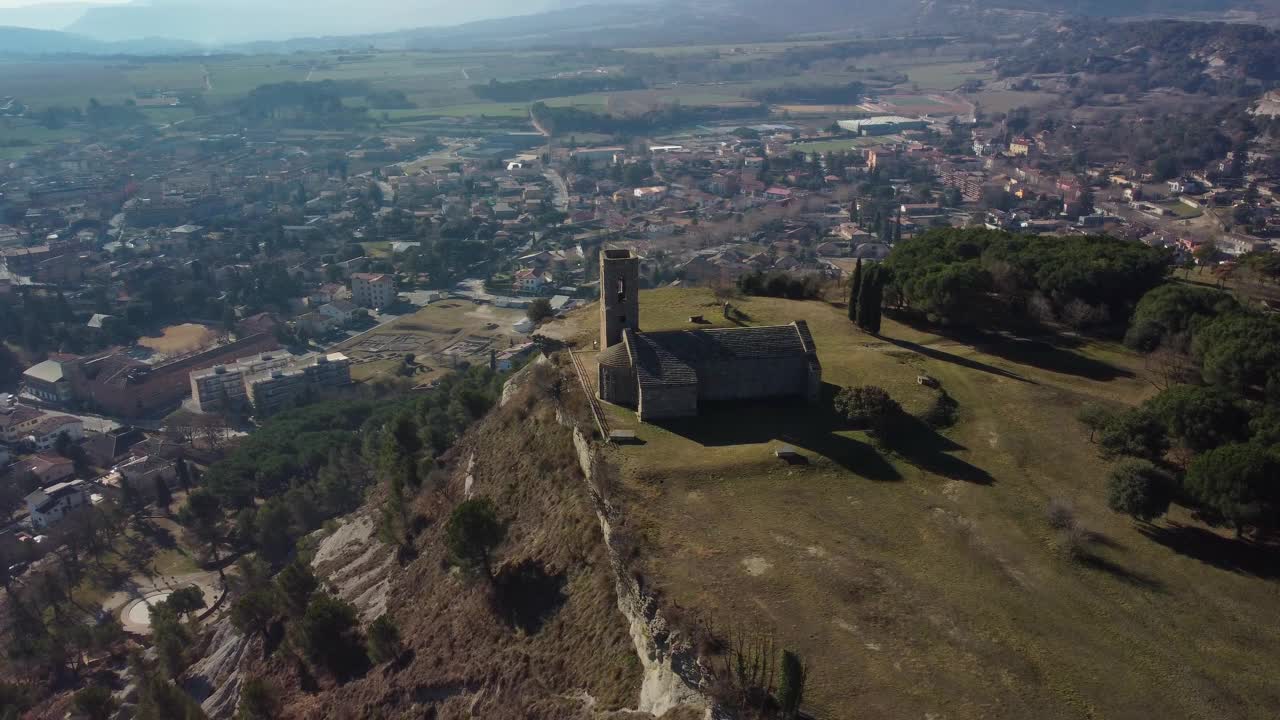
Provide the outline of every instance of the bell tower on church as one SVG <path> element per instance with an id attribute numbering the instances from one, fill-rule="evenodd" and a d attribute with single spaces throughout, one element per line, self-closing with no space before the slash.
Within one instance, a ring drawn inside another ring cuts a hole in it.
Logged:
<path id="1" fill-rule="evenodd" d="M 600 349 L 605 349 L 621 342 L 624 329 L 639 330 L 639 259 L 628 250 L 605 250 L 600 253 L 601 328 Z"/>

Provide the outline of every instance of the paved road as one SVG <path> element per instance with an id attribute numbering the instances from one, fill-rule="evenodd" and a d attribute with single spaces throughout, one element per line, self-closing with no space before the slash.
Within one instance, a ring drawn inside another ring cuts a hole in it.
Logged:
<path id="1" fill-rule="evenodd" d="M 561 212 L 567 212 L 569 207 L 569 193 L 566 182 L 562 176 L 555 170 L 547 170 L 544 175 L 554 188 L 554 202 L 557 209 Z"/>

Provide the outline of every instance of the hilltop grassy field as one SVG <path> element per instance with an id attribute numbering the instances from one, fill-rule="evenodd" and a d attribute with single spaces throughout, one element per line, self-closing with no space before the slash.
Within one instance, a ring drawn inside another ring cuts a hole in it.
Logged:
<path id="1" fill-rule="evenodd" d="M 853 329 L 842 307 L 816 301 L 745 298 L 733 301 L 757 325 L 805 319 L 813 332 L 829 387 L 868 384 L 883 386 L 916 416 L 935 409 L 938 395 L 915 382 L 920 373 L 932 375 L 959 405 L 955 425 L 935 431 L 923 426 L 895 451 L 882 450 L 863 433 L 839 428 L 821 409 L 756 405 L 707 409 L 699 419 L 650 426 L 622 408 L 608 408 L 612 427 L 636 429 L 641 444 L 612 449 L 632 530 L 640 539 L 645 577 L 675 607 L 714 626 L 772 632 L 782 646 L 799 651 L 811 669 L 806 708 L 818 718 L 1271 718 L 1280 702 L 1280 632 L 1273 620 L 1280 607 L 1279 563 L 1193 521 L 1181 508 L 1149 527 L 1107 510 L 1102 489 L 1107 469 L 1074 417 L 1083 403 L 1133 404 L 1152 393 L 1137 357 L 1107 343 L 1064 344 L 1007 338 L 958 340 L 887 320 L 880 338 Z M 686 327 L 688 316 L 700 314 L 724 324 L 710 291 L 663 289 L 642 294 L 641 327 L 650 330 Z M 1080 528 L 1076 549 L 1047 521 L 1050 502 L 1069 508 Z M 785 465 L 771 454 L 786 443 L 808 456 L 808 465 Z M 584 341 L 596 316 L 589 307 L 575 318 Z"/>

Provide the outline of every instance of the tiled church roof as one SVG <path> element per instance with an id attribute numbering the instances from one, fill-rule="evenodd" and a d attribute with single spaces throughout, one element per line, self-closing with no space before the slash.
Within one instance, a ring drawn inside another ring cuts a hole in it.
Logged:
<path id="1" fill-rule="evenodd" d="M 790 325 L 761 327 L 729 328 L 638 333 L 627 330 L 625 334 L 634 351 L 637 378 L 641 387 L 693 385 L 697 383 L 696 367 L 712 360 L 734 360 L 765 359 L 809 355 L 815 352 L 813 340 L 805 321 L 798 321 Z M 613 358 L 615 348 L 624 346 L 620 344 L 602 354 L 601 361 L 621 364 L 622 357 Z"/>

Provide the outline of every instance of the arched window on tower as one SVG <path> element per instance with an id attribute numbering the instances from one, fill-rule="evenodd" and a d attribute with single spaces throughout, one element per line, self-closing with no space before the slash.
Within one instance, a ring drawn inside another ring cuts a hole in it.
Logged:
<path id="1" fill-rule="evenodd" d="M 625 279 L 621 278 L 618 280 L 617 295 L 617 302 L 624 302 L 626 299 L 626 284 Z"/>

